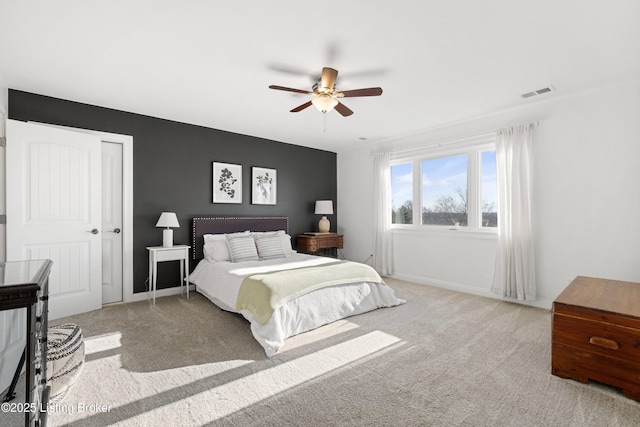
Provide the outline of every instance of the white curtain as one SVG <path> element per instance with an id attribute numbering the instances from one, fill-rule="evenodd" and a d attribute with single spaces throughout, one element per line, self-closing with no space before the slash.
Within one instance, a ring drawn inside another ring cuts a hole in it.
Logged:
<path id="1" fill-rule="evenodd" d="M 374 193 L 373 197 L 374 203 L 374 242 L 373 267 L 380 275 L 390 275 L 394 272 L 391 220 L 392 209 L 391 190 L 390 153 L 383 152 L 374 154 Z"/>
<path id="2" fill-rule="evenodd" d="M 535 254 L 532 219 L 532 144 L 533 124 L 526 124 L 498 130 L 496 142 L 496 160 L 498 195 L 498 245 L 492 291 L 500 296 L 522 300 L 536 300 L 535 271 Z"/>

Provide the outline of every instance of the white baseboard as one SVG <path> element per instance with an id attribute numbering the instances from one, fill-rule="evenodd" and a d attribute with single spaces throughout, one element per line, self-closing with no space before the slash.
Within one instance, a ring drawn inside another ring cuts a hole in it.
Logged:
<path id="1" fill-rule="evenodd" d="M 186 294 L 186 289 L 179 287 L 171 287 L 173 288 L 160 289 L 156 290 L 156 298 L 173 295 L 184 293 Z M 149 291 L 134 293 L 132 297 L 128 302 L 134 302 L 147 300 L 151 300 L 153 297 L 153 292 Z M 190 285 L 189 292 L 191 293 L 195 291 L 195 285 Z"/>
<path id="2" fill-rule="evenodd" d="M 502 298 L 493 293 L 489 290 L 452 282 L 399 273 L 389 276 L 391 278 L 408 281 L 420 284 L 432 286 L 480 296 L 489 298 L 531 306 L 550 310 L 552 306 L 552 301 L 547 300 L 537 299 L 534 301 L 524 301 L 508 298 Z"/>

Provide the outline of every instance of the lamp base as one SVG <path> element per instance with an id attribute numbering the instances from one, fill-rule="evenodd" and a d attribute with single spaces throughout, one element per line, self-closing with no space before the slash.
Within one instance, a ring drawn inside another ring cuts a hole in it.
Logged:
<path id="1" fill-rule="evenodd" d="M 318 229 L 320 233 L 328 233 L 330 229 L 330 222 L 327 218 L 326 216 L 322 216 L 318 224 Z"/>
<path id="2" fill-rule="evenodd" d="M 173 245 L 173 231 L 171 228 L 167 228 L 163 230 L 163 247 L 172 247 Z"/>

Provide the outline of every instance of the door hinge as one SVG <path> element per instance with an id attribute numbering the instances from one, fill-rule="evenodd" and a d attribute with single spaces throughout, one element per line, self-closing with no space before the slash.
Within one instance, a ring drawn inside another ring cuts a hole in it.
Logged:
<path id="1" fill-rule="evenodd" d="M 6 137 L 0 137 L 0 147 L 6 147 Z"/>
<path id="2" fill-rule="evenodd" d="M 7 222 L 5 221 L 7 220 L 6 215 L 2 214 L 4 215 L 0 215 L 0 224 L 5 224 L 5 226 Z"/>

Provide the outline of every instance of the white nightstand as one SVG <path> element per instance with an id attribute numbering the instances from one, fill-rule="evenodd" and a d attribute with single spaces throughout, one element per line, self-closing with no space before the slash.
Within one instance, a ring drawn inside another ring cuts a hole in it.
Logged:
<path id="1" fill-rule="evenodd" d="M 153 293 L 153 304 L 155 304 L 155 299 L 157 276 L 157 262 L 180 260 L 180 269 L 181 287 L 186 284 L 187 292 L 187 298 L 189 298 L 189 252 L 190 246 L 186 245 L 175 245 L 171 247 L 155 246 L 146 248 L 149 252 L 149 279 L 150 287 Z"/>

